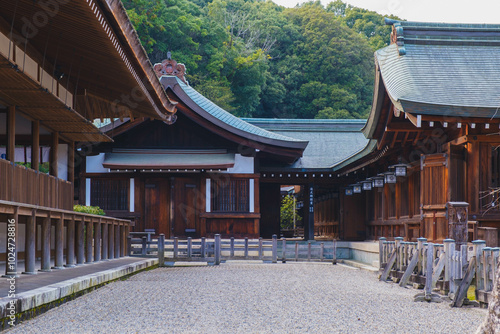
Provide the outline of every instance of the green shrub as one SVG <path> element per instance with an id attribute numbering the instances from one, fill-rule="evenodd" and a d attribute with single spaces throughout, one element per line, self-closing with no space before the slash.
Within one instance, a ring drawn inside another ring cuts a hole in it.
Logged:
<path id="1" fill-rule="evenodd" d="M 301 222 L 302 218 L 297 212 L 296 208 L 294 206 L 294 199 L 292 195 L 288 195 L 283 198 L 281 202 L 280 215 L 280 225 L 281 229 L 292 229 L 294 220 L 294 211 L 295 213 L 295 219 L 296 223 Z"/>
<path id="2" fill-rule="evenodd" d="M 74 211 L 77 212 L 92 214 L 99 215 L 105 215 L 105 213 L 100 207 L 96 206 L 88 206 L 78 205 L 74 205 Z"/>

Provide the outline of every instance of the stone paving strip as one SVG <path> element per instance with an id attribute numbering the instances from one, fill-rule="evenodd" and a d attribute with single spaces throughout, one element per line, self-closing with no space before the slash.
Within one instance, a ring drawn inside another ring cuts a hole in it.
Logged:
<path id="1" fill-rule="evenodd" d="M 412 289 L 404 289 L 395 284 L 379 282 L 374 273 L 339 265 L 315 263 L 288 263 L 284 264 L 256 264 L 234 263 L 217 266 L 161 268 L 137 274 L 124 281 L 117 281 L 9 329 L 8 333 L 343 333 L 474 333 L 486 315 L 486 310 L 474 308 L 452 308 L 446 303 L 415 303 L 412 297 L 419 291 Z"/>

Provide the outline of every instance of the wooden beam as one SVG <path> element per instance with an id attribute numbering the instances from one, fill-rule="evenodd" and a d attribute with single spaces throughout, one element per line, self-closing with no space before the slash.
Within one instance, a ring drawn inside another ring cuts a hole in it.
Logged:
<path id="1" fill-rule="evenodd" d="M 7 160 L 12 161 L 10 162 L 15 162 L 15 116 L 16 110 L 15 106 L 11 106 L 8 108 L 7 115 L 7 143 L 6 156 Z"/>
<path id="2" fill-rule="evenodd" d="M 39 171 L 40 143 L 40 122 L 38 121 L 32 121 L 31 126 L 32 124 L 32 138 L 31 159 L 31 168 L 37 171 Z"/>
<path id="3" fill-rule="evenodd" d="M 50 158 L 49 169 L 50 175 L 57 177 L 58 177 L 58 151 L 59 139 L 59 135 L 57 132 L 53 132 L 52 135 L 52 143 L 50 151 Z"/>

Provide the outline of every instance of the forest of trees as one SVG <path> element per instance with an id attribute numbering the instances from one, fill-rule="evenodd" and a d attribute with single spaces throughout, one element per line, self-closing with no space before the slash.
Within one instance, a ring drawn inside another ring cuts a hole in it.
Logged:
<path id="1" fill-rule="evenodd" d="M 284 8 L 268 0 L 123 0 L 129 15 L 152 62 L 162 62 L 168 51 L 172 51 L 172 58 L 186 65 L 189 84 L 223 108 L 240 117 L 293 118 L 367 118 L 372 100 L 374 67 L 373 52 L 389 43 L 391 27 L 384 25 L 384 17 L 374 12 L 347 5 L 340 0 L 329 3 L 325 8 L 319 1 L 308 2 L 294 8 Z"/>

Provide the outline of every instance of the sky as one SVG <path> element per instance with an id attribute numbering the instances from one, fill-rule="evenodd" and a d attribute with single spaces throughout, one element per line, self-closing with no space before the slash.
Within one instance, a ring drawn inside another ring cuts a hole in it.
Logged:
<path id="1" fill-rule="evenodd" d="M 500 24 L 500 0 L 343 0 L 343 2 L 350 4 L 354 6 L 374 11 L 384 15 L 389 14 L 393 14 L 403 19 L 411 21 L 434 22 L 461 23 L 495 23 Z M 271 0 L 276 3 L 288 7 L 293 7 L 298 3 L 305 2 L 294 0 Z M 320 0 L 325 5 L 333 0 Z"/>

